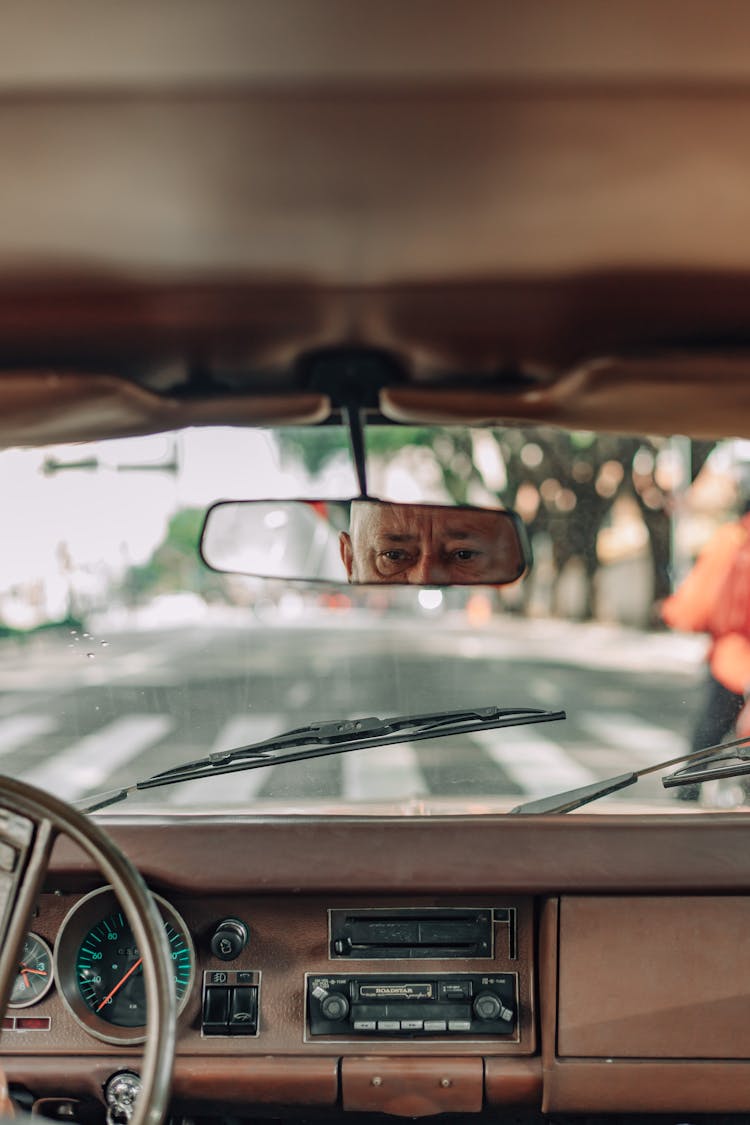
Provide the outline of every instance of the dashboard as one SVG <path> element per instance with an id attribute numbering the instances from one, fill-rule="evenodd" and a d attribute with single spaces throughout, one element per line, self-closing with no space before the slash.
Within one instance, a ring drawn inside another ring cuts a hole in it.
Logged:
<path id="1" fill-rule="evenodd" d="M 111 818 L 106 827 L 143 872 L 158 899 L 170 945 L 180 1012 L 174 1087 L 175 1108 L 184 1112 L 287 1106 L 416 1116 L 444 1112 L 475 1113 L 507 1107 L 547 1113 L 742 1112 L 750 1101 L 750 971 L 740 953 L 750 926 L 748 827 L 741 816 L 610 817 L 590 815 L 554 818 L 288 819 L 233 821 L 183 816 L 164 821 Z M 10 1084 L 31 1091 L 36 1099 L 100 1099 L 105 1082 L 122 1070 L 137 1070 L 143 1029 L 143 997 L 137 950 L 115 900 L 82 854 L 61 839 L 34 917 L 17 986 L 0 1035 L 0 1061 Z"/>

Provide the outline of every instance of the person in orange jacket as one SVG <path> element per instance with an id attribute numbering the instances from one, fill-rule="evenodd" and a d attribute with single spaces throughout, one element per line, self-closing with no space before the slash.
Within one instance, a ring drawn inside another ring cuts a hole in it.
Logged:
<path id="1" fill-rule="evenodd" d="M 661 616 L 667 625 L 680 631 L 707 632 L 712 636 L 707 655 L 708 679 L 703 706 L 692 733 L 692 749 L 697 750 L 719 743 L 734 726 L 738 738 L 750 733 L 750 709 L 745 706 L 750 688 L 750 620 L 746 621 L 746 610 L 750 610 L 750 582 L 740 605 L 730 589 L 731 582 L 736 582 L 738 556 L 741 549 L 750 562 L 750 513 L 720 527 L 700 553 L 693 568 L 675 592 L 662 603 Z M 682 787 L 677 793 L 684 799 L 697 799 L 700 790 L 698 785 Z"/>

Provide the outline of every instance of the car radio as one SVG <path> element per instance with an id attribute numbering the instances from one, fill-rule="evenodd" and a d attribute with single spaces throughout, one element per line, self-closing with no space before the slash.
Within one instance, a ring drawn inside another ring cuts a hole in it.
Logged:
<path id="1" fill-rule="evenodd" d="M 511 1037 L 517 1036 L 518 978 L 516 973 L 446 974 L 308 975 L 307 980 L 307 1003 L 309 1030 L 312 1036 L 342 1034 L 348 1037 L 402 1037 L 488 1035 Z"/>

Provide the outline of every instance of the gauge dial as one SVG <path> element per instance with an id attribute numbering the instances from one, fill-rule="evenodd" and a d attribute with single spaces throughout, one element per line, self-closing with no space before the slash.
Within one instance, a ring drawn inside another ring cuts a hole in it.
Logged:
<path id="1" fill-rule="evenodd" d="M 36 934 L 28 933 L 24 941 L 19 965 L 18 973 L 13 984 L 9 1003 L 9 1007 L 20 1008 L 30 1006 L 43 998 L 53 983 L 52 951 L 46 941 Z"/>
<path id="2" fill-rule="evenodd" d="M 100 1018 L 119 1027 L 142 1027 L 146 1020 L 145 986 L 142 967 L 142 958 L 136 945 L 132 930 L 121 911 L 117 910 L 99 921 L 87 931 L 78 949 L 75 966 L 78 989 L 85 1005 Z M 175 988 L 178 1002 L 182 999 L 191 981 L 192 959 L 184 935 L 166 918 L 164 924 L 172 953 Z"/>
<path id="3" fill-rule="evenodd" d="M 142 1040 L 146 1021 L 146 1003 L 142 959 L 132 931 L 111 889 L 106 888 L 85 897 L 70 911 L 61 928 L 55 953 L 59 988 L 68 1007 L 79 1022 L 92 1034 L 108 1042 L 137 1042 Z M 179 1013 L 189 997 L 194 977 L 195 956 L 188 930 L 179 915 L 161 898 L 154 896 L 162 916 L 172 957 L 173 975 Z"/>

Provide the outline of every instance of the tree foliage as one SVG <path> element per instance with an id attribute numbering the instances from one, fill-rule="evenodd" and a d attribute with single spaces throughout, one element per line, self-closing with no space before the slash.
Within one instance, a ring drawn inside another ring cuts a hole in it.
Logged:
<path id="1" fill-rule="evenodd" d="M 222 591 L 223 583 L 221 576 L 209 570 L 202 561 L 199 554 L 200 535 L 205 514 L 202 509 L 186 508 L 175 513 L 169 522 L 165 537 L 145 564 L 131 566 L 126 573 L 123 582 L 123 591 L 130 605 L 160 594 L 190 590 L 206 596 L 216 596 Z"/>
<path id="2" fill-rule="evenodd" d="M 649 539 L 654 600 L 659 600 L 670 592 L 671 533 L 674 475 L 664 470 L 665 456 L 672 452 L 668 438 L 567 431 L 550 427 L 515 427 L 481 432 L 490 433 L 502 466 L 501 480 L 485 480 L 475 448 L 476 432 L 467 428 L 376 427 L 367 431 L 368 458 L 392 461 L 407 449 L 428 449 L 440 471 L 443 488 L 450 499 L 457 504 L 471 503 L 478 490 L 506 506 L 519 509 L 531 536 L 548 535 L 551 546 L 555 582 L 573 560 L 579 561 L 586 582 L 582 617 L 595 617 L 595 576 L 600 565 L 598 539 L 618 500 L 630 496 L 640 514 Z M 342 427 L 328 431 L 282 432 L 281 451 L 315 474 L 334 457 L 347 454 L 348 436 Z M 695 480 L 715 442 L 693 442 L 690 447 L 689 482 Z"/>

